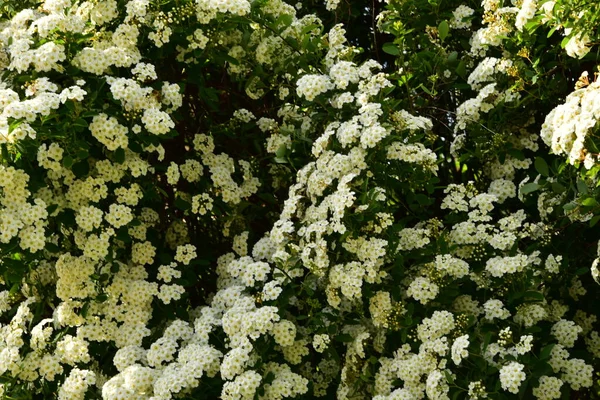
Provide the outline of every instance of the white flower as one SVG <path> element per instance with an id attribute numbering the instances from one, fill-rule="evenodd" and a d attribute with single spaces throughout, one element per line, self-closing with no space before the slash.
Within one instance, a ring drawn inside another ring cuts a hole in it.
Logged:
<path id="1" fill-rule="evenodd" d="M 492 299 L 485 302 L 484 305 L 485 315 L 485 319 L 492 320 L 496 318 L 501 319 L 505 319 L 510 316 L 510 312 L 506 309 L 505 309 L 503 304 L 500 300 Z"/>
<path id="2" fill-rule="evenodd" d="M 559 343 L 566 348 L 570 348 L 574 346 L 575 342 L 582 331 L 581 327 L 575 324 L 575 322 L 562 319 L 560 321 L 556 322 L 553 326 L 551 330 L 552 335 L 555 336 Z"/>
<path id="3" fill-rule="evenodd" d="M 461 363 L 462 359 L 467 357 L 468 355 L 469 337 L 468 335 L 463 335 L 455 340 L 452 346 L 452 359 L 455 364 L 458 365 Z"/>
<path id="4" fill-rule="evenodd" d="M 555 377 L 545 376 L 539 377 L 539 386 L 532 390 L 533 395 L 539 400 L 551 400 L 560 398 L 561 396 L 560 388 L 562 387 L 563 383 L 561 380 Z"/>
<path id="5" fill-rule="evenodd" d="M 326 92 L 333 89 L 334 86 L 329 77 L 325 75 L 303 75 L 297 82 L 297 94 L 300 96 L 305 98 L 310 101 L 314 100 L 316 96 Z"/>
<path id="6" fill-rule="evenodd" d="M 500 380 L 502 389 L 510 392 L 516 394 L 519 392 L 519 388 L 521 384 L 525 379 L 526 375 L 523 371 L 524 365 L 517 362 L 511 362 L 502 367 L 500 371 Z"/>
<path id="7" fill-rule="evenodd" d="M 439 287 L 428 279 L 424 277 L 416 277 L 410 285 L 406 293 L 409 296 L 420 302 L 422 304 L 426 304 L 435 298 L 439 292 Z"/>
<path id="8" fill-rule="evenodd" d="M 583 35 L 579 33 L 573 36 L 572 36 L 565 46 L 565 50 L 570 57 L 581 59 L 590 51 L 590 47 L 588 46 L 590 43 L 590 39 L 588 35 L 581 36 Z"/>

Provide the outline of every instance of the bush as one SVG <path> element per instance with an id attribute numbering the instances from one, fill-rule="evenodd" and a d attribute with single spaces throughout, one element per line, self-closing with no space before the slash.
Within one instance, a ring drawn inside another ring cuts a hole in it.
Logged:
<path id="1" fill-rule="evenodd" d="M 599 156 L 600 83 L 597 79 L 600 10 L 594 1 L 461 2 L 430 0 L 371 2 L 310 1 L 288 4 L 281 0 L 47 0 L 39 4 L 35 1 L 2 3 L 0 33 L 0 392 L 6 399 L 280 399 L 284 398 L 419 399 L 597 398 L 600 349 L 597 306 L 600 254 L 596 224 L 600 221 Z"/>

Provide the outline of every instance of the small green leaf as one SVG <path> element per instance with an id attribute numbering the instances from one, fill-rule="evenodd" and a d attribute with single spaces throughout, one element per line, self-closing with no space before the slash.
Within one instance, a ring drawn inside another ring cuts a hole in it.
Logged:
<path id="1" fill-rule="evenodd" d="M 535 167 L 538 173 L 539 173 L 544 176 L 549 176 L 549 170 L 548 165 L 545 160 L 541 157 L 536 157 L 535 162 Z"/>
<path id="2" fill-rule="evenodd" d="M 446 379 L 449 384 L 454 385 L 454 378 L 453 378 L 451 373 L 446 370 L 444 370 L 444 374 Z"/>
<path id="3" fill-rule="evenodd" d="M 341 342 L 351 342 L 354 340 L 352 336 L 349 334 L 341 334 L 337 336 L 336 336 L 335 340 Z"/>
<path id="4" fill-rule="evenodd" d="M 79 118 L 73 122 L 72 125 L 76 127 L 80 127 L 84 128 L 88 127 L 88 123 L 83 118 Z"/>
<path id="5" fill-rule="evenodd" d="M 593 207 L 598 205 L 598 203 L 595 198 L 591 197 L 586 197 L 581 203 L 582 205 L 590 207 Z"/>
<path id="6" fill-rule="evenodd" d="M 564 193 L 567 189 L 565 186 L 557 182 L 553 182 L 551 185 L 553 191 L 557 194 Z"/>
<path id="7" fill-rule="evenodd" d="M 593 227 L 597 224 L 600 219 L 600 215 L 595 215 L 590 221 L 589 227 Z"/>
<path id="8" fill-rule="evenodd" d="M 453 64 L 457 61 L 458 56 L 458 52 L 454 51 L 450 53 L 448 57 L 448 63 Z"/>
<path id="9" fill-rule="evenodd" d="M 103 302 L 107 300 L 108 299 L 108 295 L 104 293 L 100 293 L 102 294 L 97 295 L 95 300 L 98 302 Z"/>
<path id="10" fill-rule="evenodd" d="M 438 31 L 439 37 L 442 42 L 445 40 L 449 33 L 449 26 L 448 22 L 444 20 L 438 26 Z"/>
<path id="11" fill-rule="evenodd" d="M 125 243 L 129 243 L 131 242 L 131 238 L 126 228 L 122 228 L 118 230 L 116 236 L 115 234 L 116 239 L 123 241 Z"/>
<path id="12" fill-rule="evenodd" d="M 73 165 L 71 169 L 77 178 L 81 178 L 85 176 L 89 173 L 89 165 L 87 161 L 88 160 L 84 160 L 73 164 Z"/>
<path id="13" fill-rule="evenodd" d="M 582 268 L 578 268 L 575 272 L 576 275 L 580 276 L 585 274 L 589 272 L 591 270 L 587 267 L 580 267 Z"/>
<path id="14" fill-rule="evenodd" d="M 588 194 L 589 192 L 587 185 L 584 180 L 580 179 L 578 179 L 577 182 L 577 189 L 579 193 L 584 194 Z"/>
<path id="15" fill-rule="evenodd" d="M 280 158 L 284 158 L 287 151 L 287 146 L 284 144 L 282 144 L 277 150 L 275 154 L 276 154 L 276 157 Z"/>
<path id="16" fill-rule="evenodd" d="M 60 247 L 52 243 L 48 242 L 47 244 L 46 242 L 45 249 L 48 251 L 52 253 L 57 253 L 61 251 Z"/>
<path id="17" fill-rule="evenodd" d="M 526 194 L 532 193 L 533 192 L 537 190 L 541 187 L 539 184 L 535 183 L 526 183 L 521 189 L 521 193 Z"/>
<path id="18" fill-rule="evenodd" d="M 555 347 L 556 343 L 552 343 L 542 348 L 539 358 L 540 360 L 544 360 L 549 358 L 552 350 Z"/>
<path id="19" fill-rule="evenodd" d="M 66 168 L 70 168 L 73 164 L 73 159 L 72 157 L 67 155 L 67 156 L 64 157 L 62 161 L 64 167 Z"/>
<path id="20" fill-rule="evenodd" d="M 458 65 L 456 69 L 456 73 L 462 78 L 465 79 L 466 75 L 466 64 L 464 60 L 461 60 Z"/>
<path id="21" fill-rule="evenodd" d="M 119 148 L 115 150 L 114 154 L 115 162 L 117 162 L 119 164 L 123 164 L 125 160 L 125 152 L 123 148 L 119 147 Z"/>
<path id="22" fill-rule="evenodd" d="M 88 300 L 83 306 L 80 312 L 82 317 L 83 315 L 84 319 L 87 315 L 90 307 L 90 303 Z"/>
<path id="23" fill-rule="evenodd" d="M 47 207 L 47 211 L 49 215 L 53 214 L 58 208 L 58 204 L 53 204 Z"/>
<path id="24" fill-rule="evenodd" d="M 180 197 L 177 197 L 174 203 L 177 208 L 181 210 L 185 211 L 191 208 L 191 204 L 184 200 Z"/>
<path id="25" fill-rule="evenodd" d="M 385 53 L 395 56 L 399 55 L 400 54 L 400 50 L 398 48 L 394 43 L 389 42 L 383 44 L 382 49 Z"/>
<path id="26" fill-rule="evenodd" d="M 543 294 L 539 292 L 535 291 L 528 291 L 524 293 L 524 297 L 541 301 L 544 301 L 545 298 Z"/>
<path id="27" fill-rule="evenodd" d="M 142 223 L 139 219 L 135 218 L 129 223 L 129 226 L 133 227 L 140 226 Z"/>
<path id="28" fill-rule="evenodd" d="M 81 149 L 77 151 L 76 156 L 81 159 L 86 159 L 89 155 L 88 151 L 84 149 Z"/>
<path id="29" fill-rule="evenodd" d="M 525 159 L 525 156 L 521 150 L 515 149 L 510 149 L 509 151 L 508 149 L 508 154 L 514 158 L 521 161 Z"/>

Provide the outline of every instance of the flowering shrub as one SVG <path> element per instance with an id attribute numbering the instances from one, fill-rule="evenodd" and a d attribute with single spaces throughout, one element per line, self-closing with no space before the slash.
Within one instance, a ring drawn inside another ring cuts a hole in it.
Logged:
<path id="1" fill-rule="evenodd" d="M 9 399 L 281 399 L 285 398 L 392 399 L 564 399 L 597 397 L 600 348 L 597 307 L 600 255 L 598 244 L 600 145 L 596 137 L 600 115 L 598 57 L 600 11 L 593 0 L 447 2 L 419 0 L 372 2 L 249 0 L 34 0 L 0 4 L 0 396 Z"/>

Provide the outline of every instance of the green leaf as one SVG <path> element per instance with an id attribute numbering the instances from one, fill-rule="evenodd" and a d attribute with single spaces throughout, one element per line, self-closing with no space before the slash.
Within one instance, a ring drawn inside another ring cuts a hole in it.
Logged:
<path id="1" fill-rule="evenodd" d="M 580 276 L 585 274 L 589 272 L 591 270 L 587 267 L 580 267 L 582 268 L 578 268 L 575 272 L 576 275 Z"/>
<path id="2" fill-rule="evenodd" d="M 125 160 L 125 152 L 123 148 L 119 147 L 114 153 L 115 162 L 116 162 L 119 164 L 123 164 Z"/>
<path id="3" fill-rule="evenodd" d="M 438 31 L 439 37 L 442 42 L 445 40 L 449 33 L 449 26 L 448 22 L 444 20 L 438 26 Z"/>
<path id="4" fill-rule="evenodd" d="M 454 385 L 454 378 L 453 378 L 451 373 L 446 370 L 444 370 L 444 374 L 446 379 L 449 384 Z"/>
<path id="5" fill-rule="evenodd" d="M 525 156 L 521 150 L 515 149 L 510 149 L 509 151 L 508 149 L 508 154 L 514 158 L 521 161 L 525 159 Z"/>
<path id="6" fill-rule="evenodd" d="M 541 292 L 533 291 L 528 291 L 524 293 L 524 297 L 541 301 L 544 301 L 545 297 L 544 296 Z"/>
<path id="7" fill-rule="evenodd" d="M 184 200 L 180 197 L 177 197 L 174 203 L 177 208 L 181 210 L 185 211 L 191 208 L 191 204 Z"/>
<path id="8" fill-rule="evenodd" d="M 580 179 L 578 179 L 577 182 L 577 189 L 579 193 L 584 194 L 588 194 L 589 192 L 587 185 L 584 180 Z"/>
<path id="9" fill-rule="evenodd" d="M 102 294 L 97 295 L 95 300 L 100 303 L 106 301 L 108 299 L 108 295 L 104 293 L 100 293 Z"/>
<path id="10" fill-rule="evenodd" d="M 564 193 L 567 189 L 565 186 L 557 182 L 553 182 L 551 185 L 553 191 L 557 194 Z"/>
<path id="11" fill-rule="evenodd" d="M 389 42 L 383 44 L 382 49 L 385 53 L 395 56 L 397 56 L 400 54 L 400 50 L 398 48 L 394 43 Z"/>
<path id="12" fill-rule="evenodd" d="M 58 246 L 52 243 L 48 242 L 47 244 L 46 242 L 45 249 L 48 251 L 52 253 L 59 253 L 61 250 L 62 249 Z"/>
<path id="13" fill-rule="evenodd" d="M 539 357 L 540 360 L 544 360 L 550 358 L 550 355 L 553 348 L 555 347 L 556 343 L 552 343 L 542 348 Z"/>
<path id="14" fill-rule="evenodd" d="M 482 350 L 484 353 L 491 341 L 492 335 L 492 333 L 491 332 L 487 332 L 484 337 L 484 339 L 482 345 Z"/>
<path id="15" fill-rule="evenodd" d="M 85 176 L 89 173 L 89 165 L 87 161 L 88 160 L 84 160 L 73 164 L 73 165 L 71 169 L 77 178 L 81 178 Z"/>
<path id="16" fill-rule="evenodd" d="M 142 223 L 139 219 L 135 218 L 127 225 L 133 227 L 140 226 Z"/>
<path id="17" fill-rule="evenodd" d="M 466 64 L 464 60 L 461 60 L 458 65 L 456 69 L 456 73 L 462 78 L 465 79 L 466 77 Z"/>
<path id="18" fill-rule="evenodd" d="M 541 157 L 536 157 L 535 162 L 535 167 L 537 171 L 537 172 L 544 176 L 549 176 L 549 169 L 548 165 L 545 160 Z"/>
<path id="19" fill-rule="evenodd" d="M 83 306 L 80 311 L 81 315 L 85 318 L 87 315 L 90 307 L 90 303 L 88 300 Z"/>
<path id="20" fill-rule="evenodd" d="M 116 239 L 123 241 L 125 243 L 129 243 L 131 242 L 131 238 L 126 228 L 122 228 L 118 230 L 116 236 L 115 234 Z"/>
<path id="21" fill-rule="evenodd" d="M 448 63 L 453 64 L 457 61 L 458 56 L 458 52 L 454 51 L 450 53 L 448 57 Z"/>
<path id="22" fill-rule="evenodd" d="M 73 159 L 72 157 L 67 155 L 67 156 L 64 157 L 62 161 L 64 167 L 66 168 L 70 168 L 73 164 Z"/>
<path id="23" fill-rule="evenodd" d="M 598 203 L 595 198 L 591 197 L 586 197 L 581 203 L 582 205 L 590 207 L 593 207 L 598 205 Z"/>
<path id="24" fill-rule="evenodd" d="M 88 151 L 84 149 L 81 149 L 76 152 L 76 156 L 81 159 L 86 159 L 89 155 Z"/>
<path id="25" fill-rule="evenodd" d="M 72 126 L 86 128 L 88 127 L 88 125 L 87 121 L 82 118 L 79 118 L 73 122 L 72 125 Z"/>
<path id="26" fill-rule="evenodd" d="M 521 188 L 521 192 L 524 194 L 528 194 L 533 192 L 537 190 L 542 186 L 536 183 L 527 183 Z"/>
<path id="27" fill-rule="evenodd" d="M 287 146 L 284 144 L 283 144 L 277 149 L 276 153 L 275 153 L 277 158 L 284 158 L 286 154 L 287 150 Z"/>
<path id="28" fill-rule="evenodd" d="M 335 340 L 341 342 L 351 342 L 354 340 L 352 336 L 349 334 L 341 334 L 337 336 L 336 336 Z"/>
<path id="29" fill-rule="evenodd" d="M 589 225 L 590 227 L 594 227 L 598 222 L 600 219 L 600 215 L 595 215 L 590 221 Z"/>

